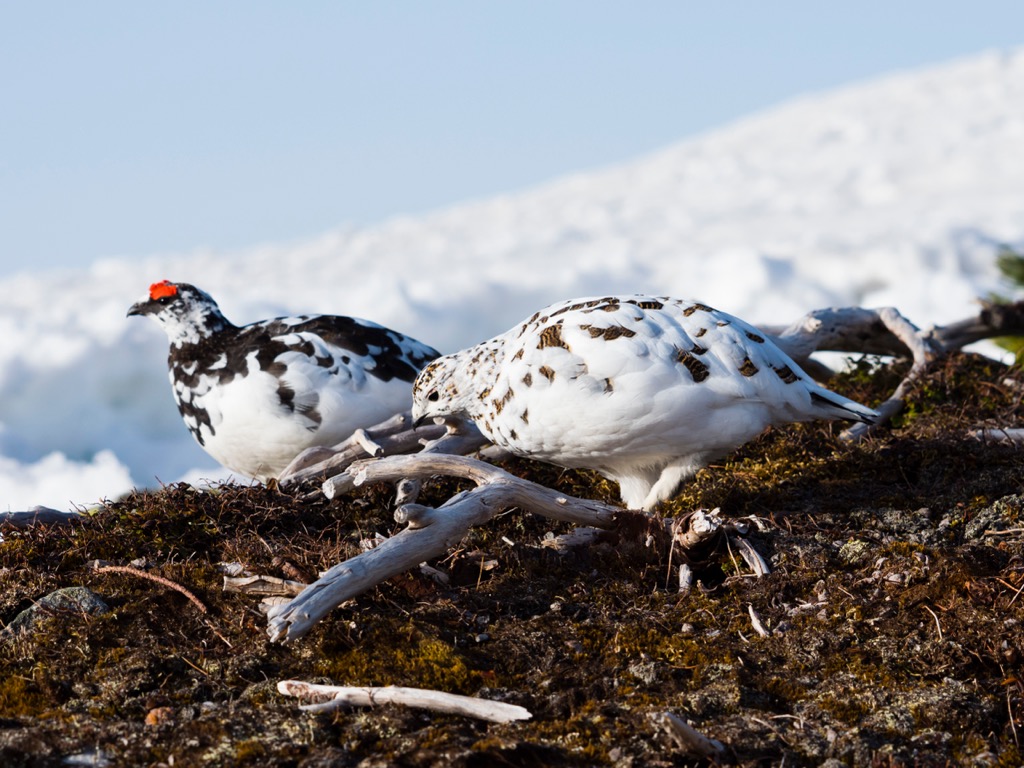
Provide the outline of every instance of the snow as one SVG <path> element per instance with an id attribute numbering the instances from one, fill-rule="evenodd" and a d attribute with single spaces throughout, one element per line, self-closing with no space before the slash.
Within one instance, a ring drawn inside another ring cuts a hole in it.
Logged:
<path id="1" fill-rule="evenodd" d="M 641 291 L 697 298 L 756 323 L 787 322 L 814 308 L 842 305 L 895 306 L 922 327 L 973 314 L 978 297 L 1001 289 L 994 258 L 1000 245 L 1024 246 L 1024 49 L 1008 53 L 994 52 L 798 99 L 626 164 L 560 179 L 534 189 L 466 204 L 422 217 L 400 217 L 366 228 L 342 228 L 302 242 L 263 245 L 240 251 L 160 254 L 136 261 L 102 260 L 83 270 L 43 274 L 23 273 L 0 283 L 0 509 L 26 509 L 38 504 L 64 509 L 116 497 L 134 486 L 229 477 L 193 442 L 177 415 L 166 376 L 166 340 L 155 324 L 124 315 L 151 282 L 165 278 L 195 283 L 213 295 L 236 324 L 287 313 L 326 312 L 371 318 L 449 352 L 497 334 L 543 305 L 575 296 Z"/>

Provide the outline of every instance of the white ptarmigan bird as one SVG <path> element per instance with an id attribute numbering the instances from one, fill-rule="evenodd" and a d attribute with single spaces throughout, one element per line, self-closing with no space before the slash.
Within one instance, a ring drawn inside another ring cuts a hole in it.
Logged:
<path id="1" fill-rule="evenodd" d="M 871 423 L 878 413 L 814 383 L 781 349 L 748 323 L 697 301 L 635 295 L 571 300 L 549 306 L 500 336 L 429 363 L 419 375 L 413 387 L 413 419 L 452 415 L 472 419 L 489 440 L 510 452 L 567 467 L 593 469 L 619 484 L 623 502 L 631 509 L 649 509 L 674 495 L 681 483 L 708 464 L 758 435 L 770 425 L 818 419 L 848 419 Z"/>
<path id="2" fill-rule="evenodd" d="M 169 340 L 169 377 L 180 414 L 199 445 L 227 468 L 265 482 L 278 476 L 297 454 L 308 447 L 333 445 L 350 436 L 357 429 L 373 425 L 411 407 L 411 384 L 422 366 L 440 353 L 416 340 L 369 321 L 334 315 L 304 315 L 271 319 L 239 327 L 226 320 L 213 298 L 191 284 L 164 281 L 152 284 L 146 297 L 129 308 L 128 315 L 150 315 L 165 331 Z"/>

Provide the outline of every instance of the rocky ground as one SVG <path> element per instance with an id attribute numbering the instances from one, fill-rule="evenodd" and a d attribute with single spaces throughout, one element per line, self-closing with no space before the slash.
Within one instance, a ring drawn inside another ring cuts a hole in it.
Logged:
<path id="1" fill-rule="evenodd" d="M 336 610 L 303 639 L 286 646 L 270 643 L 256 597 L 223 591 L 219 562 L 238 562 L 254 572 L 292 578 L 314 574 L 358 552 L 362 540 L 395 532 L 388 487 L 373 487 L 330 501 L 263 488 L 231 486 L 204 492 L 177 485 L 107 503 L 76 524 L 0 530 L 0 765 L 409 766 L 670 766 L 703 764 L 664 731 L 660 715 L 671 712 L 726 746 L 720 762 L 742 765 L 1021 765 L 1024 730 L 1024 450 L 1012 444 L 974 439 L 967 433 L 982 426 L 1021 426 L 1024 374 L 981 358 L 958 355 L 941 364 L 916 389 L 904 414 L 865 442 L 851 447 L 837 440 L 837 425 L 813 424 L 774 430 L 699 476 L 663 514 L 719 506 L 727 518 L 755 517 L 750 540 L 771 564 L 772 574 L 759 580 L 724 546 L 700 572 L 698 586 L 681 596 L 665 550 L 647 546 L 624 525 L 615 540 L 565 555 L 543 545 L 545 534 L 568 530 L 518 509 L 473 532 L 434 567 L 451 577 L 446 587 L 418 572 L 392 579 Z M 512 702 L 530 709 L 532 720 L 502 725 L 390 706 L 309 715 L 275 688 L 284 678 L 352 685 L 416 686 Z M 592 474 L 515 461 L 506 469 L 571 494 L 614 501 L 616 489 Z M 865 364 L 832 385 L 869 404 L 885 398 L 900 372 Z M 428 484 L 421 502 L 440 503 L 461 487 L 450 479 Z M 132 572 L 108 568 L 130 565 L 188 590 L 196 598 Z M 756 632 L 752 611 L 768 634 Z"/>

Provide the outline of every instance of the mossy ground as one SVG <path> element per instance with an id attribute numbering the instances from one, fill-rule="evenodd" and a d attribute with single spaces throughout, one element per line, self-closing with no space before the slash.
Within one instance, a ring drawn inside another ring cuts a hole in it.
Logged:
<path id="1" fill-rule="evenodd" d="M 727 517 L 757 516 L 763 524 L 750 538 L 772 564 L 772 575 L 754 580 L 724 552 L 687 597 L 674 592 L 665 557 L 626 540 L 565 556 L 539 545 L 545 533 L 565 529 L 516 510 L 475 531 L 436 566 L 452 577 L 445 588 L 416 573 L 397 577 L 337 610 L 294 646 L 271 645 L 255 597 L 222 592 L 218 561 L 238 561 L 259 574 L 314 573 L 358 552 L 360 539 L 394 532 L 388 488 L 379 485 L 330 502 L 254 487 L 224 487 L 208 493 L 177 485 L 108 503 L 74 526 L 3 531 L 0 546 L 0 619 L 5 624 L 44 595 L 64 586 L 88 586 L 112 608 L 107 614 L 64 613 L 0 640 L 0 765 L 58 766 L 69 755 L 105 755 L 109 765 L 301 766 L 698 765 L 660 732 L 652 717 L 670 710 L 729 747 L 729 759 L 741 765 L 873 765 L 1022 764 L 1024 729 L 1024 450 L 970 438 L 967 431 L 984 426 L 1020 426 L 1024 375 L 981 358 L 955 355 L 918 386 L 905 413 L 868 441 L 851 447 L 838 441 L 838 425 L 809 424 L 772 431 L 698 477 L 664 512 L 719 506 Z M 534 713 L 531 721 L 502 726 L 391 707 L 310 716 L 275 690 L 279 679 L 432 688 L 517 702 Z M 514 461 L 505 467 L 568 493 L 614 500 L 616 488 L 592 474 Z M 865 402 L 877 403 L 894 387 L 900 372 L 864 365 L 832 386 Z M 95 559 L 119 565 L 142 560 L 151 571 L 189 588 L 209 609 L 205 615 L 180 593 L 126 573 L 94 571 Z M 424 503 L 441 503 L 457 484 L 442 479 L 426 488 Z M 770 633 L 762 638 L 751 627 L 751 607 Z"/>

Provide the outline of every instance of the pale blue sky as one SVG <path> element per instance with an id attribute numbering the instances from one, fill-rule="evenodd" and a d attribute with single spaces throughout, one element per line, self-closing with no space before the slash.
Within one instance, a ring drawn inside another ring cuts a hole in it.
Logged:
<path id="1" fill-rule="evenodd" d="M 309 237 L 347 222 L 366 223 L 522 188 L 571 172 L 621 162 L 792 97 L 992 48 L 1011 48 L 1024 43 L 1024 3 L 1014 0 L 868 0 L 839 4 L 818 0 L 725 2 L 561 0 L 385 2 L 272 2 L 261 0 L 142 2 L 138 0 L 0 0 L 0 273 L 88 264 L 103 256 L 135 256 L 200 247 L 229 248 Z"/>

